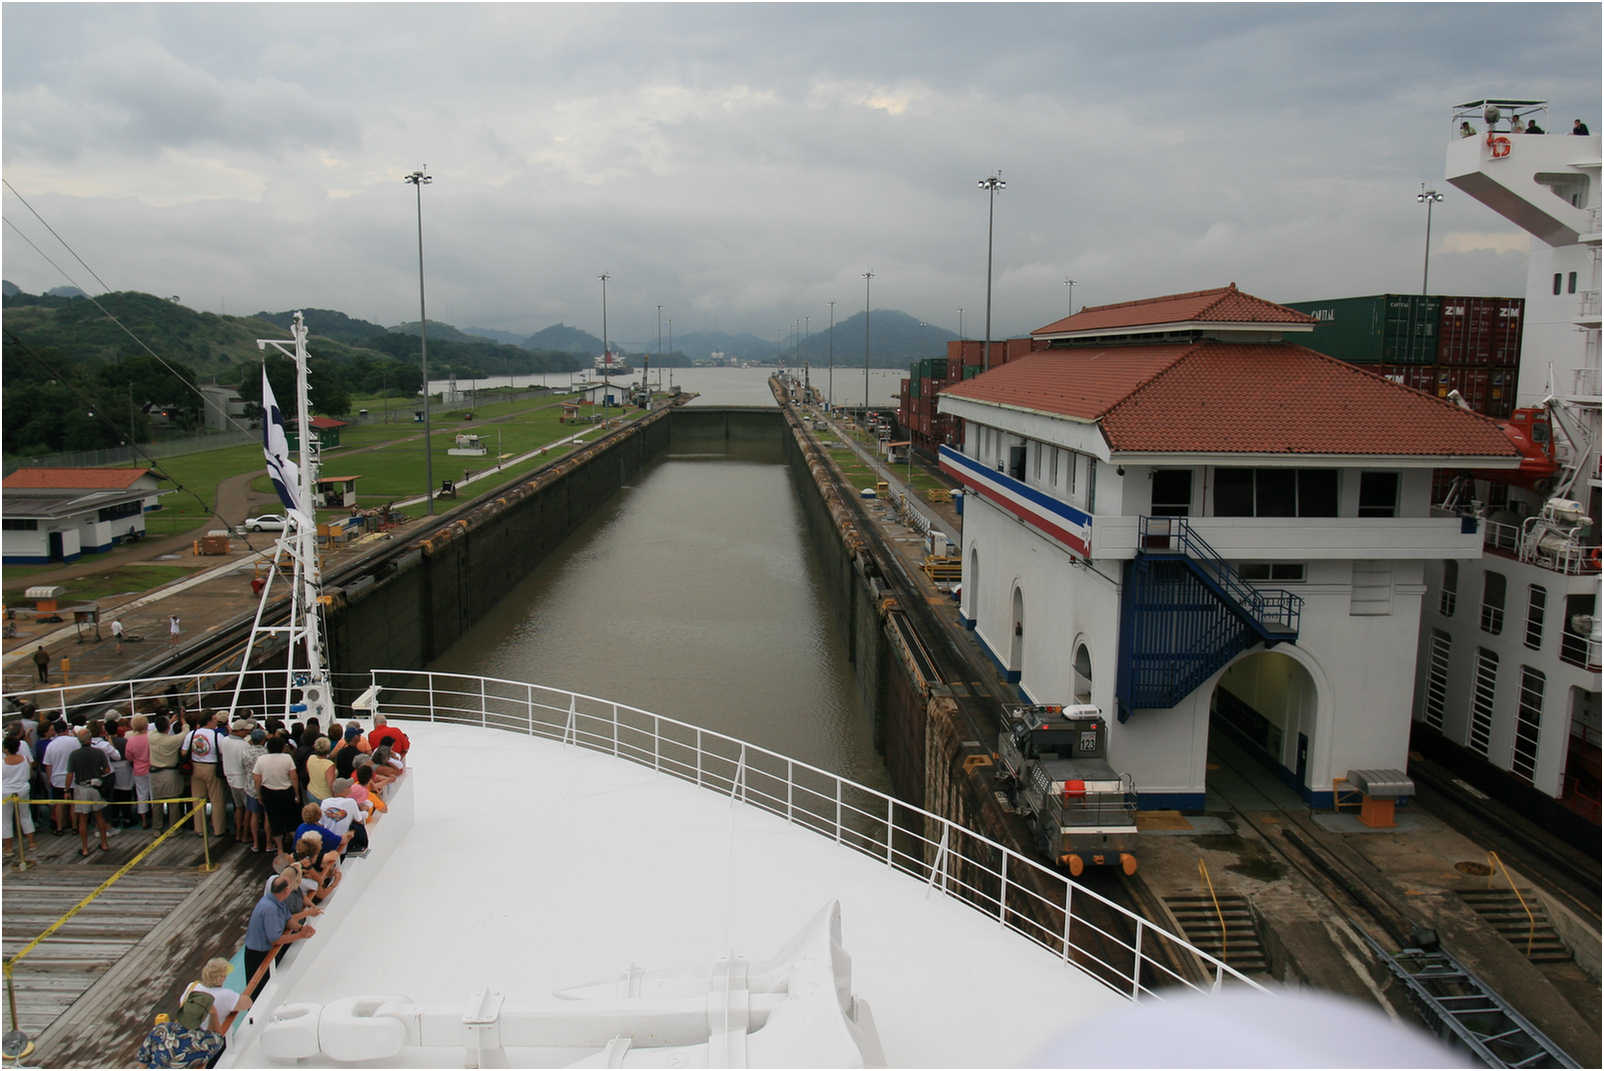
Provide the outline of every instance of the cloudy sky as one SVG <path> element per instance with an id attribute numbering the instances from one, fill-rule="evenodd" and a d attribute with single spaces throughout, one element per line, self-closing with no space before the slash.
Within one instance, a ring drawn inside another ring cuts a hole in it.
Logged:
<path id="1" fill-rule="evenodd" d="M 435 181 L 422 192 L 430 319 L 525 332 L 562 320 L 600 334 L 600 271 L 608 270 L 609 333 L 623 341 L 654 339 L 658 303 L 680 332 L 716 327 L 778 337 L 806 315 L 814 330 L 864 307 L 864 270 L 874 269 L 872 301 L 948 327 L 978 336 L 984 312 L 987 199 L 975 181 L 998 168 L 1009 185 L 996 199 L 993 333 L 1018 334 L 1062 316 L 1071 276 L 1076 307 L 1228 283 L 1279 301 L 1418 289 L 1425 232 L 1418 183 L 1436 181 L 1448 197 L 1433 215 L 1431 289 L 1444 293 L 1523 294 L 1527 240 L 1498 217 L 1440 182 L 1452 104 L 1499 94 L 1551 100 L 1547 129 L 1565 131 L 1577 115 L 1601 130 L 1600 5 L 1281 6 L 115 5 L 3 5 L 3 173 L 112 288 L 152 291 L 213 312 L 324 306 L 388 324 L 417 318 L 416 203 L 403 174 L 425 164 Z M 6 226 L 3 276 L 32 292 L 68 282 Z M 88 289 L 97 288 L 8 190 L 3 213 Z"/>

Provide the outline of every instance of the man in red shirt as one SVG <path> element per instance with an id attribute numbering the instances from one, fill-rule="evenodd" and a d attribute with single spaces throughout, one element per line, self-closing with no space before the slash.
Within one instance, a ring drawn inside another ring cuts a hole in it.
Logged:
<path id="1" fill-rule="evenodd" d="M 394 752 L 402 756 L 406 755 L 410 746 L 410 741 L 404 732 L 397 728 L 388 726 L 384 715 L 375 713 L 374 718 L 375 728 L 368 734 L 367 741 L 371 749 L 376 749 L 388 742 Z"/>

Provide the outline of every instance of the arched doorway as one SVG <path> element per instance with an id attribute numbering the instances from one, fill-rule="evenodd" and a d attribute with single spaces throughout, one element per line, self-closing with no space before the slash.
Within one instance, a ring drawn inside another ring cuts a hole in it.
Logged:
<path id="1" fill-rule="evenodd" d="M 1226 738 L 1230 744 L 1274 764 L 1301 789 L 1322 789 L 1309 783 L 1310 752 L 1315 739 L 1319 689 L 1314 678 L 1299 659 L 1279 650 L 1253 651 L 1231 664 L 1218 679 L 1210 699 L 1211 747 L 1218 736 Z"/>
<path id="2" fill-rule="evenodd" d="M 1022 662 L 1024 619 L 1024 608 L 1022 590 L 1017 585 L 1013 588 L 1009 649 L 1007 667 L 1007 679 L 1016 684 L 1022 677 Z"/>
<path id="3" fill-rule="evenodd" d="M 1092 664 L 1088 646 L 1083 642 L 1077 642 L 1073 661 L 1072 702 L 1076 704 L 1092 704 Z"/>

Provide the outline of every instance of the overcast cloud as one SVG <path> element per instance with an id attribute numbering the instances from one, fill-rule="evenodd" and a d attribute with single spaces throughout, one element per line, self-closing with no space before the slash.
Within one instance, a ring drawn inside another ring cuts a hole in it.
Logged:
<path id="1" fill-rule="evenodd" d="M 1547 128 L 1558 136 L 1579 115 L 1600 130 L 1600 5 L 1097 6 L 4 5 L 4 175 L 114 288 L 178 295 L 191 307 L 235 313 L 313 305 L 389 324 L 417 318 L 415 196 L 401 175 L 426 163 L 435 181 L 422 194 L 430 319 L 528 332 L 560 320 L 600 334 L 599 271 L 609 271 L 609 331 L 616 340 L 654 340 L 658 303 L 680 333 L 716 327 L 778 337 L 804 316 L 823 329 L 832 297 L 842 318 L 863 308 L 865 269 L 875 270 L 872 301 L 948 327 L 979 335 L 985 301 L 986 200 L 975 181 L 1000 167 L 1009 186 L 996 200 L 994 334 L 1020 334 L 1063 315 L 1068 275 L 1077 307 L 1227 283 L 1278 301 L 1419 289 L 1425 222 L 1413 196 L 1423 179 L 1448 195 L 1433 215 L 1431 289 L 1443 293 L 1524 294 L 1527 241 L 1521 232 L 1440 181 L 1452 104 L 1499 94 L 1551 100 Z M 3 276 L 34 293 L 68 281 L 7 229 Z M 93 287 L 9 191 L 4 216 Z"/>

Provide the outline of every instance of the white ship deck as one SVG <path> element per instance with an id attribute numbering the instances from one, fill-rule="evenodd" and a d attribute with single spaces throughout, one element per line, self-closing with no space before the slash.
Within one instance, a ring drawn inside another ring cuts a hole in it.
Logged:
<path id="1" fill-rule="evenodd" d="M 268 1065 L 258 1041 L 260 1022 L 280 1002 L 325 1002 L 362 995 L 403 994 L 419 1004 L 461 1009 L 484 986 L 505 994 L 508 1007 L 553 1007 L 557 988 L 618 978 L 629 968 L 685 967 L 710 978 L 713 962 L 729 951 L 755 963 L 770 958 L 819 909 L 838 899 L 853 993 L 870 1004 L 886 1060 L 893 1066 L 991 1066 L 1027 1064 L 1055 1036 L 1128 1004 L 1127 1000 L 1044 948 L 915 878 L 773 814 L 637 764 L 545 739 L 478 727 L 406 722 L 413 743 L 410 772 L 392 813 L 374 827 L 374 852 L 357 862 L 309 941 L 294 945 L 247 1021 L 237 1024 L 223 1065 Z M 409 1048 L 399 1060 L 409 1066 L 463 1066 L 462 1047 Z M 509 1049 L 514 1065 L 562 1065 L 587 1055 L 572 1049 Z"/>

